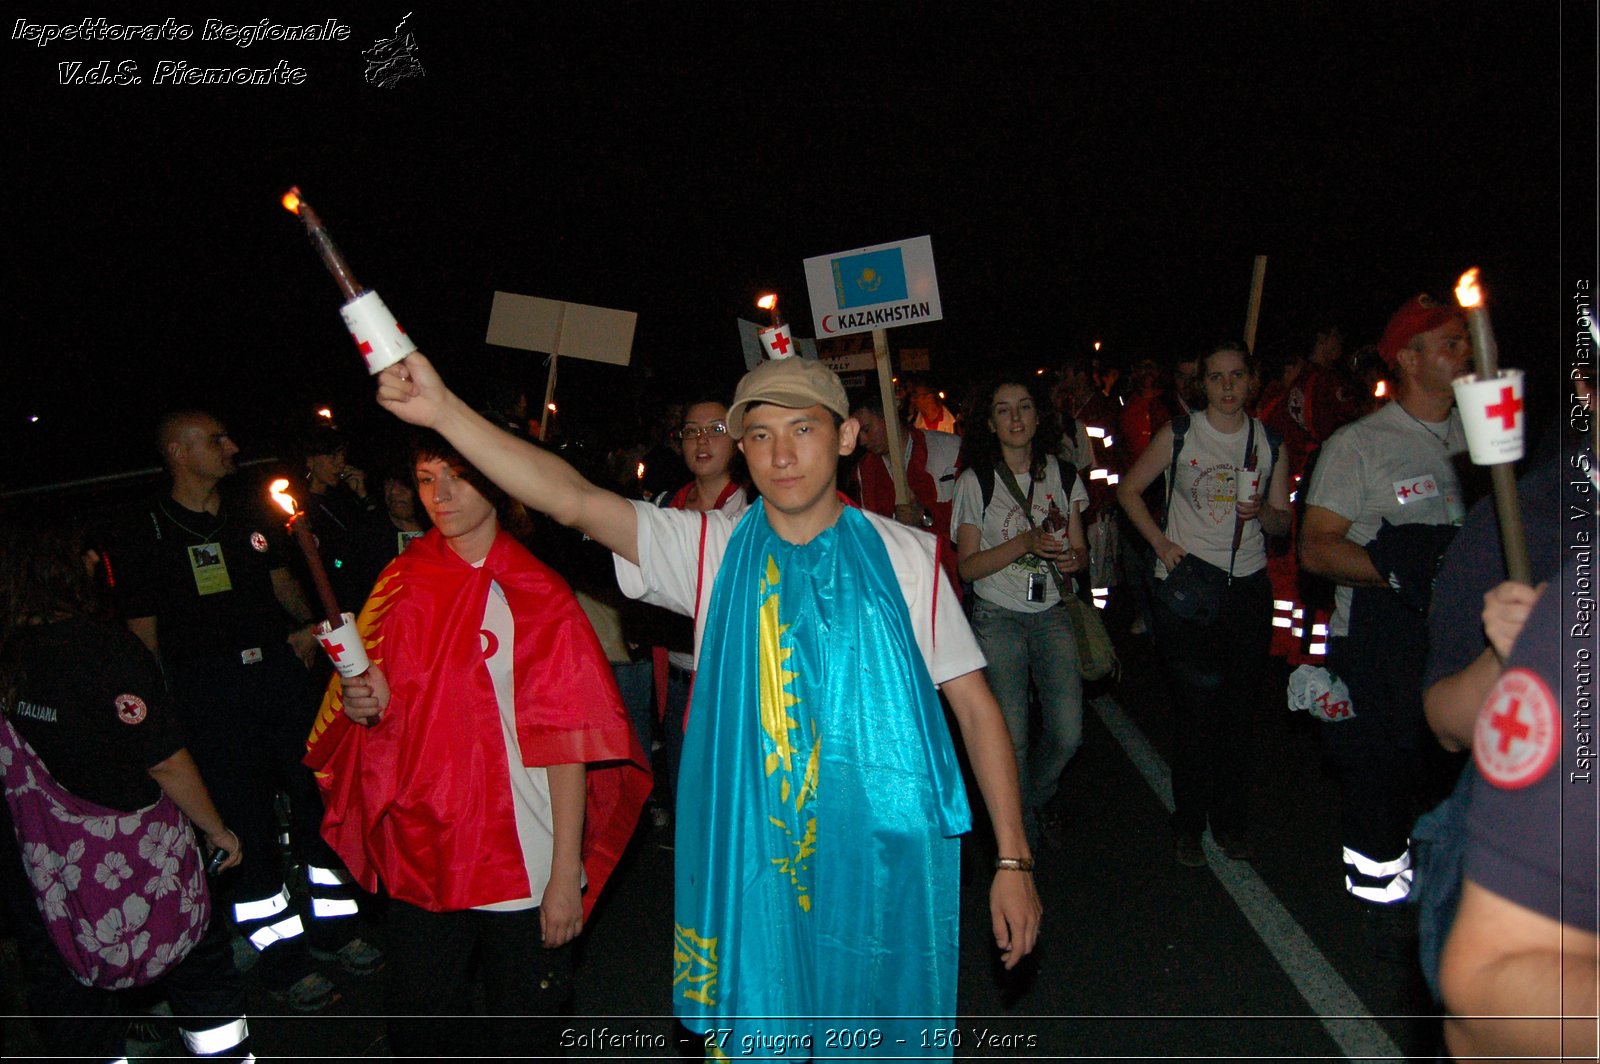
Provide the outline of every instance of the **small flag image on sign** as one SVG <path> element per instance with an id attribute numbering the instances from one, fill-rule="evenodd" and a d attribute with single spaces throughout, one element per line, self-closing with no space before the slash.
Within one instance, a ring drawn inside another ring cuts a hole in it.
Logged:
<path id="1" fill-rule="evenodd" d="M 901 248 L 896 247 L 833 259 L 831 264 L 838 305 L 840 309 L 904 300 L 908 298 L 907 276 Z"/>

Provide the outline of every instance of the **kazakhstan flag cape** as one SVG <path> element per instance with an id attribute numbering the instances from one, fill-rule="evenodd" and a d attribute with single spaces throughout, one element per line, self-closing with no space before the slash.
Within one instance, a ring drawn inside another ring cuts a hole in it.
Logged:
<path id="1" fill-rule="evenodd" d="M 923 1049 L 924 1022 L 893 1023 L 892 1017 L 953 1018 L 956 1001 L 960 835 L 970 829 L 970 813 L 952 742 L 883 539 L 866 516 L 848 505 L 834 526 L 803 546 L 786 543 L 773 532 L 759 502 L 737 526 L 714 584 L 681 765 L 676 844 L 674 1001 L 676 1014 L 694 1031 L 714 1031 L 728 1057 L 776 1051 L 792 1056 L 914 1055 Z M 868 1044 L 827 1045 L 831 1017 L 856 1017 Z"/>

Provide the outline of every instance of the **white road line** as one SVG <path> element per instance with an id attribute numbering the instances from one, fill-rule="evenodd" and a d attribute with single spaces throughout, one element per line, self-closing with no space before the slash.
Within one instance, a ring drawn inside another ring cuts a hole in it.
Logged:
<path id="1" fill-rule="evenodd" d="M 1397 1060 L 1405 1057 L 1355 994 L 1249 864 L 1226 858 L 1207 835 L 1204 844 L 1211 870 L 1346 1057 L 1356 1060 Z M 1174 809 L 1169 769 L 1137 727 L 1110 695 L 1102 695 L 1090 704 L 1169 813 Z"/>

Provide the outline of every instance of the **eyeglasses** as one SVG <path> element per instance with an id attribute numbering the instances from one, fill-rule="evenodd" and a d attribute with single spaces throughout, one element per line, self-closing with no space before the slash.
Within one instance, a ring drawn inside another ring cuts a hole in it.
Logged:
<path id="1" fill-rule="evenodd" d="M 714 421 L 702 426 L 686 426 L 681 428 L 674 433 L 674 438 L 681 440 L 696 440 L 707 437 L 720 438 L 728 435 L 728 427 L 724 421 Z"/>

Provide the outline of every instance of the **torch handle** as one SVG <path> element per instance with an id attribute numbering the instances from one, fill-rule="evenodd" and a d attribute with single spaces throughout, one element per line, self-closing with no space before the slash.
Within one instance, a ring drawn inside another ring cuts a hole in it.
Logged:
<path id="1" fill-rule="evenodd" d="M 1509 579 L 1526 584 L 1532 584 L 1531 565 L 1525 538 L 1524 525 L 1516 490 L 1513 466 L 1509 462 L 1490 466 L 1496 509 Z"/>
<path id="2" fill-rule="evenodd" d="M 291 527 L 305 557 L 323 614 L 334 629 L 343 624 L 342 615 L 313 536 L 301 513 L 291 521 Z"/>
<path id="3" fill-rule="evenodd" d="M 308 235 L 322 260 L 337 284 L 347 303 L 364 293 L 364 289 L 354 276 L 321 220 L 309 203 L 302 200 L 299 205 L 298 212 L 306 228 Z"/>

